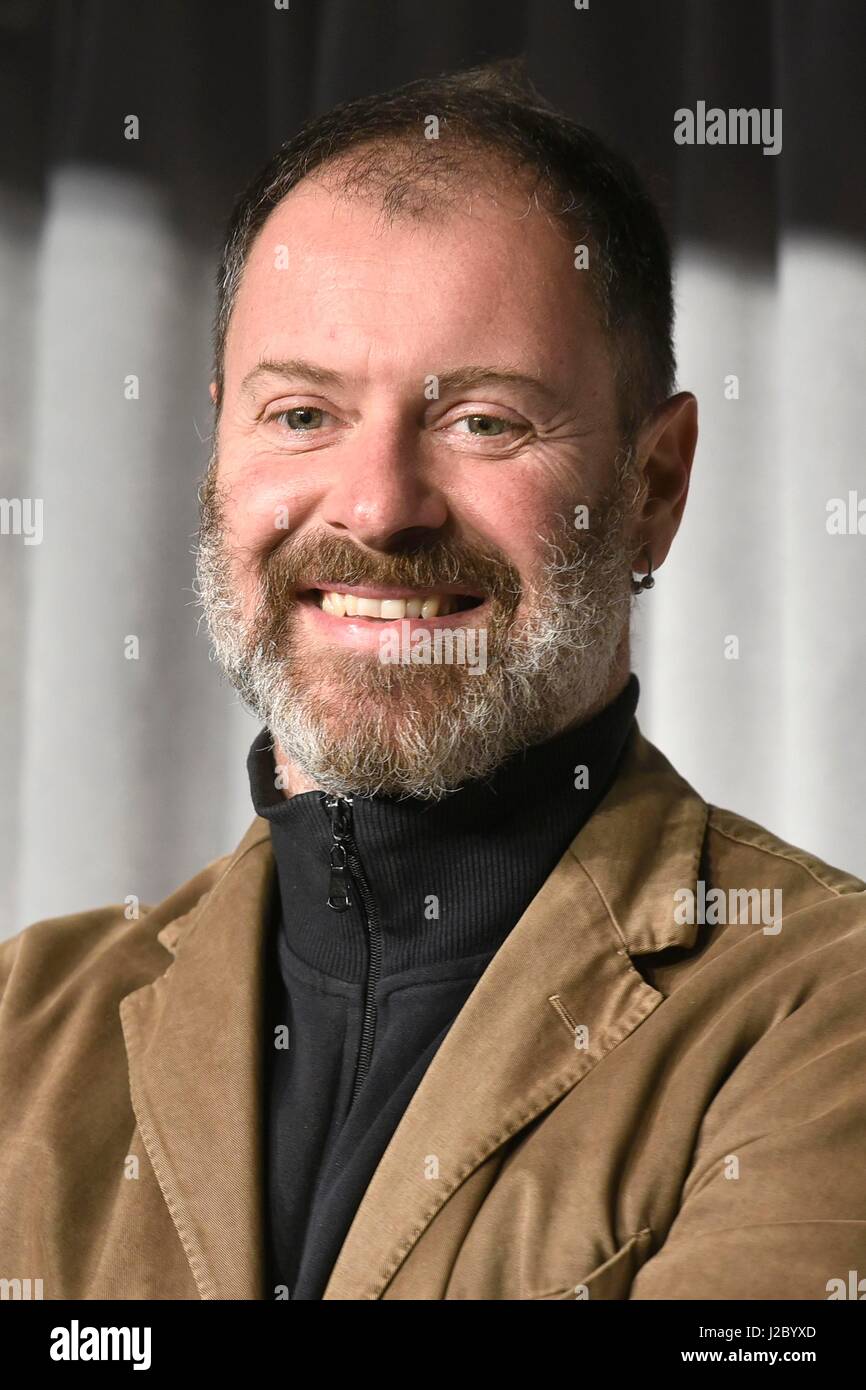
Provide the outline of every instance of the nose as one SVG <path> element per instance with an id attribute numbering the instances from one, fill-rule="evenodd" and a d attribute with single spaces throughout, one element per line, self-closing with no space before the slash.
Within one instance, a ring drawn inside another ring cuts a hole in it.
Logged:
<path id="1" fill-rule="evenodd" d="M 362 429 L 355 441 L 351 458 L 347 457 L 325 500 L 322 518 L 335 530 L 348 532 L 359 543 L 381 551 L 401 549 L 422 542 L 425 536 L 442 528 L 448 519 L 447 499 L 425 472 L 420 449 L 412 431 L 391 421 Z"/>

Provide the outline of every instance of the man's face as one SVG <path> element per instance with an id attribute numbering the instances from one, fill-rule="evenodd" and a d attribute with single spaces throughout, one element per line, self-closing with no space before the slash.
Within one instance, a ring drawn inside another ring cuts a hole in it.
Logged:
<path id="1" fill-rule="evenodd" d="M 332 791 L 438 796 L 468 776 L 484 776 L 514 750 L 550 736 L 603 704 L 625 669 L 631 573 L 633 477 L 618 429 L 613 370 L 589 288 L 561 231 L 519 192 L 481 193 L 430 219 L 386 224 L 374 205 L 336 196 L 324 178 L 308 178 L 272 213 L 250 252 L 228 332 L 222 412 L 204 494 L 198 580 L 215 650 L 235 685 L 275 737 L 279 753 L 316 785 Z M 383 634 L 401 627 L 403 659 Z M 453 644 L 434 648 L 436 629 L 450 629 Z"/>

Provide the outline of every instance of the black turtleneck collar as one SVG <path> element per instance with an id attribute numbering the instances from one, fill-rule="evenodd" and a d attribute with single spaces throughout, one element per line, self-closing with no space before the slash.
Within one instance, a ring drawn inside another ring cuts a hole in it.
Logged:
<path id="1" fill-rule="evenodd" d="M 385 797 L 353 798 L 354 841 L 382 923 L 382 977 L 495 952 L 610 786 L 632 725 L 639 695 L 638 679 L 633 673 L 616 699 L 591 720 L 511 757 L 485 781 L 468 782 L 441 802 Z M 351 909 L 339 914 L 328 907 L 331 822 L 322 791 L 309 791 L 286 799 L 276 787 L 271 733 L 263 728 L 252 744 L 247 762 L 254 811 L 269 821 L 279 883 L 284 945 L 308 967 L 345 981 L 362 981 L 366 971 L 367 943 L 365 920 L 355 893 Z M 576 768 L 588 768 L 588 786 L 576 788 Z"/>

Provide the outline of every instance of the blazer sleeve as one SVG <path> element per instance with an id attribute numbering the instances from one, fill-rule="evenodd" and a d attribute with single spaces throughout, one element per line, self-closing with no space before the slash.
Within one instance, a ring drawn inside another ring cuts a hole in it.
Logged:
<path id="1" fill-rule="evenodd" d="M 866 1295 L 866 960 L 863 967 L 815 991 L 754 1043 L 721 1087 L 705 1115 L 678 1212 L 661 1246 L 636 1274 L 628 1296 L 633 1299 L 756 1300 L 822 1300 Z"/>

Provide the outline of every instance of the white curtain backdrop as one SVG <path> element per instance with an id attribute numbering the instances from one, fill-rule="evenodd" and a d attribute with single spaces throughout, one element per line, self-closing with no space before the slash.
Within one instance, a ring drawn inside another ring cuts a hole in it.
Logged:
<path id="1" fill-rule="evenodd" d="M 866 877 L 866 534 L 829 535 L 827 502 L 855 491 L 866 500 L 863 440 L 866 435 L 866 256 L 860 248 L 831 240 L 790 238 L 783 239 L 774 277 L 757 277 L 741 265 L 684 254 L 678 268 L 680 382 L 699 396 L 701 436 L 683 525 L 655 588 L 640 601 L 635 667 L 642 678 L 642 727 L 704 796 L 763 824 L 828 861 Z M 725 399 L 724 382 L 731 372 L 739 377 L 739 400 Z M 740 639 L 738 659 L 725 657 L 730 636 Z"/>
<path id="2" fill-rule="evenodd" d="M 43 499 L 43 540 L 28 546 L 21 535 L 0 535 L 0 875 L 0 936 L 38 920 L 136 896 L 152 903 L 236 843 L 252 816 L 244 760 L 256 728 L 210 662 L 192 591 L 198 484 L 208 456 L 211 413 L 208 389 L 216 233 L 227 210 L 223 189 L 198 221 L 179 215 L 171 184 L 156 167 L 124 169 L 102 158 L 65 157 L 43 170 L 39 181 L 0 180 L 0 497 Z M 689 181 L 679 187 L 676 223 L 679 383 L 700 398 L 701 436 L 684 524 L 654 589 L 641 598 L 633 664 L 642 680 L 641 726 L 703 795 L 866 878 L 866 623 L 866 535 L 829 536 L 826 502 L 854 491 L 865 499 L 866 260 L 862 238 L 845 226 L 804 225 L 771 200 L 755 255 L 735 232 L 741 209 L 736 186 L 690 205 Z M 230 156 L 249 171 L 290 131 L 285 111 L 273 112 L 262 140 Z M 801 149 L 795 184 L 829 158 L 825 149 Z M 863 161 L 863 130 L 848 123 L 846 165 Z M 382 81 L 370 74 L 371 90 L 420 74 L 405 65 Z M 459 48 L 423 71 L 479 60 Z M 780 180 L 772 159 L 751 150 L 762 179 Z M 823 24 L 819 6 L 808 8 L 804 48 Z M 206 126 L 184 137 L 191 168 L 197 141 L 214 141 Z M 317 108 L 359 89 L 348 80 L 317 100 Z M 849 35 L 831 25 L 836 54 L 843 54 Z M 725 379 L 739 378 L 739 399 L 725 399 Z M 139 399 L 125 398 L 128 377 L 138 377 Z M 796 135 L 779 160 L 798 161 Z M 126 658 L 130 637 L 139 639 L 138 659 Z M 726 208 L 731 228 L 718 226 L 718 208 Z M 119 93 L 116 112 L 136 108 Z M 561 100 L 561 74 L 547 90 Z"/>

